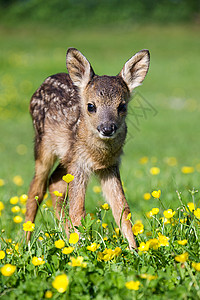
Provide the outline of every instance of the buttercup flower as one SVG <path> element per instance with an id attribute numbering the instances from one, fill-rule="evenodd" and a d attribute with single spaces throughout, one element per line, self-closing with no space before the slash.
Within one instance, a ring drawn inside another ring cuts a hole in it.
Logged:
<path id="1" fill-rule="evenodd" d="M 55 240 L 54 244 L 56 248 L 61 249 L 65 247 L 65 242 L 62 240 L 60 239 L 56 241 Z"/>
<path id="2" fill-rule="evenodd" d="M 70 174 L 66 174 L 68 175 L 65 175 L 61 178 L 67 183 L 69 183 L 74 180 L 74 176 Z"/>
<path id="3" fill-rule="evenodd" d="M 145 157 L 141 157 L 139 161 L 140 164 L 146 164 L 148 161 L 149 160 L 147 156 L 143 156 Z"/>
<path id="4" fill-rule="evenodd" d="M 106 223 L 102 223 L 102 226 L 105 230 L 107 228 L 108 224 Z"/>
<path id="5" fill-rule="evenodd" d="M 186 252 L 180 255 L 176 256 L 175 255 L 175 260 L 178 262 L 184 263 L 185 262 L 188 260 L 188 255 L 189 257 L 188 252 Z"/>
<path id="6" fill-rule="evenodd" d="M 152 167 L 150 170 L 150 174 L 153 175 L 158 175 L 160 172 L 160 168 L 156 167 Z"/>
<path id="7" fill-rule="evenodd" d="M 15 273 L 16 267 L 16 266 L 9 264 L 7 264 L 3 266 L 0 270 L 3 276 L 9 277 L 9 276 L 13 275 L 14 271 Z"/>
<path id="8" fill-rule="evenodd" d="M 53 194 L 58 197 L 62 197 L 63 194 L 57 191 L 54 191 Z"/>
<path id="9" fill-rule="evenodd" d="M 169 246 L 169 237 L 167 237 L 163 235 L 160 233 L 158 233 L 158 245 L 159 247 L 164 246 Z"/>
<path id="10" fill-rule="evenodd" d="M 53 282 L 52 281 L 52 286 L 60 293 L 64 293 L 66 291 L 69 284 L 69 280 L 66 274 L 64 274 L 56 276 Z"/>
<path id="11" fill-rule="evenodd" d="M 4 259 L 5 255 L 5 253 L 2 249 L 0 252 L 0 260 Z"/>
<path id="12" fill-rule="evenodd" d="M 94 252 L 95 251 L 100 247 L 100 244 L 96 244 L 95 242 L 93 243 L 89 246 L 87 246 L 87 250 Z"/>
<path id="13" fill-rule="evenodd" d="M 69 254 L 73 252 L 74 248 L 70 246 L 68 247 L 64 247 L 62 251 L 63 254 Z"/>
<path id="14" fill-rule="evenodd" d="M 10 203 L 13 205 L 17 204 L 19 200 L 20 199 L 16 196 L 10 198 Z"/>
<path id="15" fill-rule="evenodd" d="M 157 190 L 159 191 L 153 191 L 151 194 L 153 197 L 157 199 L 160 198 L 161 194 L 161 190 Z"/>
<path id="16" fill-rule="evenodd" d="M 75 244 L 79 241 L 79 237 L 78 233 L 71 233 L 69 239 L 69 243 L 71 244 Z"/>
<path id="17" fill-rule="evenodd" d="M 127 218 L 125 220 L 127 221 L 131 219 L 131 214 L 130 212 L 127 216 Z"/>
<path id="18" fill-rule="evenodd" d="M 192 266 L 195 270 L 200 272 L 200 263 L 192 262 Z"/>
<path id="19" fill-rule="evenodd" d="M 13 219 L 14 222 L 17 223 L 17 224 L 22 222 L 23 220 L 24 219 L 20 216 L 15 216 Z"/>
<path id="20" fill-rule="evenodd" d="M 105 210 L 109 210 L 110 208 L 108 203 L 104 203 L 106 204 L 101 205 L 102 209 Z"/>
<path id="21" fill-rule="evenodd" d="M 37 266 L 45 264 L 45 260 L 44 262 L 43 258 L 39 257 L 33 257 L 32 260 L 32 264 L 35 266 Z"/>
<path id="22" fill-rule="evenodd" d="M 71 260 L 72 261 L 67 264 L 73 267 L 81 267 L 85 268 L 87 265 L 87 263 L 82 261 L 85 259 L 81 256 L 76 257 L 78 258 L 72 257 L 70 258 Z"/>
<path id="23" fill-rule="evenodd" d="M 115 228 L 115 232 L 117 235 L 118 236 L 119 236 L 120 230 L 119 228 Z"/>
<path id="24" fill-rule="evenodd" d="M 11 209 L 11 210 L 13 213 L 17 213 L 20 212 L 20 207 L 18 206 L 13 206 Z"/>
<path id="25" fill-rule="evenodd" d="M 150 280 L 158 279 L 156 278 L 159 276 L 143 273 L 145 274 L 141 274 L 140 277 L 140 278 Z"/>
<path id="26" fill-rule="evenodd" d="M 20 199 L 21 204 L 26 204 L 26 203 L 28 199 L 28 195 L 24 194 L 22 194 L 19 199 Z"/>
<path id="27" fill-rule="evenodd" d="M 154 215 L 158 214 L 159 210 L 159 208 L 154 208 L 149 212 L 149 216 L 152 217 Z"/>
<path id="28" fill-rule="evenodd" d="M 189 202 L 188 204 L 187 202 L 187 206 L 192 213 L 195 209 L 195 204 L 193 202 Z"/>
<path id="29" fill-rule="evenodd" d="M 139 251 L 144 252 L 149 250 L 149 243 L 147 242 L 148 243 L 142 242 L 141 242 L 139 247 L 138 248 Z"/>
<path id="30" fill-rule="evenodd" d="M 24 181 L 21 176 L 17 175 L 18 176 L 14 176 L 13 179 L 14 184 L 18 186 L 22 186 L 24 183 Z"/>
<path id="31" fill-rule="evenodd" d="M 93 192 L 96 193 L 100 193 L 101 191 L 101 187 L 99 186 L 94 186 L 93 188 Z"/>
<path id="32" fill-rule="evenodd" d="M 183 240 L 177 241 L 179 245 L 186 245 L 187 244 L 187 240 L 185 239 Z"/>
<path id="33" fill-rule="evenodd" d="M 3 203 L 4 202 L 0 201 L 0 212 L 5 208 Z"/>
<path id="34" fill-rule="evenodd" d="M 23 230 L 26 231 L 31 231 L 32 232 L 34 230 L 35 226 L 35 224 L 30 221 L 27 221 L 27 222 L 23 224 Z"/>
<path id="35" fill-rule="evenodd" d="M 171 209 L 167 209 L 169 210 L 165 210 L 163 213 L 164 217 L 168 219 L 172 218 L 174 215 L 175 213 L 176 212 Z"/>
<path id="36" fill-rule="evenodd" d="M 154 250 L 158 250 L 159 244 L 159 243 L 158 239 L 154 238 L 155 239 L 151 239 L 146 243 L 149 243 L 149 248 L 153 249 Z"/>
<path id="37" fill-rule="evenodd" d="M 198 209 L 194 210 L 194 214 L 196 218 L 200 219 L 200 208 L 196 208 Z"/>
<path id="38" fill-rule="evenodd" d="M 143 197 L 145 201 L 146 200 L 150 200 L 151 196 L 151 194 L 149 193 L 144 193 Z"/>
<path id="39" fill-rule="evenodd" d="M 45 292 L 45 298 L 48 299 L 52 298 L 53 294 L 52 291 L 48 290 Z"/>
<path id="40" fill-rule="evenodd" d="M 130 282 L 126 282 L 125 285 L 127 289 L 134 290 L 138 290 L 140 285 L 140 282 L 138 281 L 128 281 Z"/>
<path id="41" fill-rule="evenodd" d="M 194 168 L 192 167 L 187 166 L 183 166 L 181 169 L 181 172 L 184 174 L 189 174 L 194 172 Z"/>
<path id="42" fill-rule="evenodd" d="M 134 224 L 132 228 L 132 231 L 134 235 L 142 234 L 144 231 L 144 225 L 140 222 L 138 222 Z"/>
<path id="43" fill-rule="evenodd" d="M 5 185 L 5 181 L 2 179 L 0 179 L 0 187 Z"/>

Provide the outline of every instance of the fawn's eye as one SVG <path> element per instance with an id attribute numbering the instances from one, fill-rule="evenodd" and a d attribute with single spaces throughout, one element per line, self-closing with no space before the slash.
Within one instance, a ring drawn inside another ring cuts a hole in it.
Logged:
<path id="1" fill-rule="evenodd" d="M 125 103 L 121 103 L 118 107 L 118 111 L 119 113 L 122 112 L 126 112 L 127 108 Z"/>
<path id="2" fill-rule="evenodd" d="M 92 113 L 95 112 L 96 112 L 96 106 L 93 104 L 92 103 L 88 103 L 88 112 Z"/>

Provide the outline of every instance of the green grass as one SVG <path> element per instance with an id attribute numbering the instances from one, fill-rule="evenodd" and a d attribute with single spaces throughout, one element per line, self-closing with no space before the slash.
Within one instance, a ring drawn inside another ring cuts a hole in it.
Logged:
<path id="1" fill-rule="evenodd" d="M 158 222 L 146 219 L 146 212 L 159 206 L 161 218 L 163 210 L 158 201 L 152 198 L 148 201 L 143 199 L 143 193 L 161 189 L 161 199 L 165 207 L 175 209 L 177 221 L 180 207 L 184 209 L 178 198 L 176 191 L 180 191 L 184 206 L 193 200 L 190 190 L 199 188 L 200 139 L 199 124 L 199 75 L 200 63 L 199 58 L 200 44 L 198 27 L 194 25 L 154 26 L 134 26 L 130 27 L 85 29 L 73 30 L 68 28 L 61 30 L 27 26 L 27 28 L 0 28 L 0 41 L 1 45 L 0 60 L 0 154 L 1 160 L 0 177 L 6 182 L 0 189 L 0 200 L 4 203 L 5 207 L 0 218 L 1 228 L 6 231 L 1 235 L 5 238 L 11 238 L 16 242 L 23 240 L 22 223 L 17 225 L 13 221 L 9 199 L 13 196 L 27 193 L 30 182 L 34 172 L 33 149 L 33 130 L 28 111 L 29 100 L 32 94 L 47 76 L 60 72 L 66 72 L 65 55 L 68 47 L 76 47 L 88 58 L 97 74 L 117 74 L 121 69 L 125 61 L 138 51 L 144 48 L 150 49 L 151 63 L 149 73 L 142 86 L 138 88 L 129 108 L 128 125 L 129 132 L 122 159 L 121 173 L 126 191 L 126 195 L 131 208 L 133 220 L 141 219 L 146 229 L 139 241 L 148 239 L 146 233 L 153 230 L 157 238 L 156 229 L 170 237 L 170 247 L 160 247 L 157 251 L 152 250 L 147 254 L 137 255 L 125 250 L 127 245 L 120 236 L 119 241 L 114 243 L 112 227 L 113 220 L 111 212 L 107 213 L 104 221 L 109 224 L 109 245 L 113 250 L 117 245 L 122 249 L 122 255 L 109 262 L 96 262 L 96 254 L 88 253 L 86 247 L 89 243 L 86 238 L 81 247 L 77 246 L 74 256 L 82 255 L 88 263 L 88 268 L 82 269 L 68 267 L 69 256 L 63 257 L 53 245 L 54 240 L 61 236 L 67 242 L 66 238 L 55 224 L 48 210 L 44 218 L 48 220 L 55 235 L 46 243 L 33 242 L 30 250 L 22 243 L 20 247 L 21 258 L 15 253 L 6 257 L 1 263 L 11 262 L 17 266 L 17 270 L 13 276 L 6 278 L 0 275 L 2 299 L 33 299 L 37 289 L 37 299 L 43 297 L 45 290 L 51 289 L 55 298 L 60 294 L 52 288 L 51 284 L 56 275 L 65 272 L 70 279 L 67 295 L 76 298 L 79 293 L 87 299 L 92 298 L 103 299 L 131 299 L 151 296 L 154 299 L 169 299 L 177 297 L 181 299 L 197 299 L 197 292 L 194 279 L 199 280 L 199 275 L 191 267 L 191 261 L 198 261 L 199 253 L 199 224 L 192 214 L 188 218 L 187 226 L 181 227 L 180 223 L 174 227 L 170 224 L 163 232 Z M 93 192 L 92 187 L 98 183 L 96 178 L 92 178 L 87 191 L 86 210 L 93 214 L 103 202 L 102 196 Z M 182 251 L 188 251 L 189 261 L 181 267 L 174 260 L 174 256 Z M 131 292 L 124 287 L 125 281 L 138 280 L 143 284 L 137 292 Z M 137 123 L 133 112 L 142 114 L 141 109 L 136 108 L 139 99 L 146 108 L 152 106 L 146 117 L 141 117 Z M 31 263 L 31 257 L 44 255 L 47 263 L 35 268 Z M 36 221 L 36 236 L 45 231 L 43 218 L 39 215 Z M 157 279 L 145 283 L 138 276 L 144 272 L 158 275 Z M 25 182 L 22 186 L 15 185 L 12 178 L 19 174 Z M 177 246 L 175 239 L 188 238 L 188 244 L 184 247 Z M 90 240 L 100 243 L 100 251 L 104 251 L 104 245 L 99 236 L 93 235 Z M 194 168 L 194 172 L 185 175 L 181 171 L 182 166 L 190 166 Z M 160 174 L 153 176 L 149 171 L 152 166 L 160 167 Z M 168 157 L 175 157 L 178 163 L 171 167 L 167 162 Z M 148 156 L 148 163 L 140 164 L 140 157 Z M 18 145 L 25 145 L 24 153 L 18 154 Z M 10 246 L 1 241 L 1 249 L 5 250 Z M 195 194 L 195 204 L 199 207 L 199 194 Z M 102 234 L 99 225 L 95 223 L 93 228 Z M 72 280 L 74 275 L 78 282 Z M 159 286 L 164 284 L 163 291 Z M 93 285 L 98 282 L 96 289 Z M 181 292 L 180 285 L 185 292 Z M 86 237 L 90 236 L 88 230 Z"/>

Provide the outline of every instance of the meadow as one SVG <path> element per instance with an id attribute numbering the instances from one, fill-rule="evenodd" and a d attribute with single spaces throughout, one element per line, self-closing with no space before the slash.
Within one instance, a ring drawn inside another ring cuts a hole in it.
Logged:
<path id="1" fill-rule="evenodd" d="M 0 156 L 1 160 L 0 175 L 0 299 L 41 299 L 45 298 L 60 299 L 144 299 L 150 298 L 155 299 L 200 299 L 199 281 L 200 277 L 199 221 L 200 217 L 199 185 L 200 175 L 199 86 L 200 52 L 199 25 L 153 25 L 145 26 L 135 25 L 116 27 L 104 27 L 92 29 L 56 29 L 37 25 L 9 27 L 0 27 L 0 41 L 1 45 L 0 58 Z M 33 148 L 33 131 L 31 119 L 28 111 L 29 101 L 33 93 L 47 76 L 66 71 L 65 60 L 67 47 L 76 47 L 88 58 L 97 74 L 115 75 L 120 71 L 124 64 L 133 54 L 142 49 L 149 49 L 151 56 L 150 70 L 142 86 L 136 89 L 129 106 L 128 125 L 128 134 L 121 165 L 121 175 L 127 199 L 131 209 L 133 227 L 140 251 L 130 251 L 114 222 L 109 206 L 102 206 L 104 202 L 97 178 L 92 178 L 88 187 L 86 198 L 86 208 L 88 215 L 80 228 L 81 236 L 80 241 L 74 234 L 69 241 L 63 230 L 63 224 L 56 221 L 48 192 L 39 212 L 35 224 L 28 227 L 24 223 L 26 196 L 34 171 Z M 33 230 L 31 243 L 26 246 L 24 235 L 25 230 Z"/>

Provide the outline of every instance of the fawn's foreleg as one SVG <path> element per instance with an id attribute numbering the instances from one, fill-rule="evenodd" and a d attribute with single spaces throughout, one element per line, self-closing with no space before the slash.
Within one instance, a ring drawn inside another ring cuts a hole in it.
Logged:
<path id="1" fill-rule="evenodd" d="M 136 242 L 132 231 L 132 226 L 130 221 L 126 219 L 130 211 L 127 201 L 126 201 L 120 178 L 119 170 L 118 166 L 116 166 L 99 172 L 99 176 L 100 176 L 103 193 L 105 197 L 107 202 L 110 204 L 114 218 L 117 224 L 120 228 L 124 237 L 128 240 L 129 246 L 130 250 L 131 249 L 137 248 Z"/>
<path id="2" fill-rule="evenodd" d="M 53 160 L 53 159 L 46 160 L 38 159 L 35 163 L 35 174 L 30 186 L 30 188 L 28 194 L 28 198 L 26 206 L 26 211 L 25 222 L 29 221 L 34 222 L 38 208 L 38 205 L 42 202 L 47 186 L 47 182 L 49 173 L 54 161 Z M 26 238 L 27 236 L 27 241 L 30 240 L 31 234 L 31 232 L 28 232 Z M 37 199 L 36 201 L 36 197 L 37 195 Z"/>

